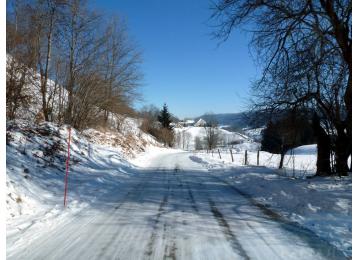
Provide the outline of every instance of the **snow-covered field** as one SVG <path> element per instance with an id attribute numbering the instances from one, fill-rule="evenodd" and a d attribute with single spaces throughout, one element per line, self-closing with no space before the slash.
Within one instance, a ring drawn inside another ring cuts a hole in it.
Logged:
<path id="1" fill-rule="evenodd" d="M 195 138 L 198 137 L 202 140 L 206 137 L 206 132 L 204 127 L 187 126 L 189 127 L 174 128 L 175 134 L 178 135 L 178 141 L 177 146 L 183 149 L 188 150 L 195 150 Z M 219 140 L 219 144 L 227 144 L 232 142 L 247 143 L 253 143 L 251 139 L 247 136 L 240 133 L 234 132 L 219 128 L 218 130 Z"/>
<path id="2" fill-rule="evenodd" d="M 195 154 L 199 156 L 211 157 L 214 162 L 218 163 L 220 162 L 224 167 L 241 166 L 245 166 L 245 151 L 247 151 L 247 165 L 252 166 L 264 166 L 270 168 L 277 169 L 280 162 L 280 154 L 273 154 L 263 151 L 259 151 L 259 161 L 258 158 L 258 151 L 260 147 L 260 144 L 255 142 L 244 142 L 243 144 L 235 145 L 230 152 L 230 148 L 220 148 L 208 153 L 205 151 L 195 151 Z M 289 150 L 284 158 L 284 167 L 278 174 L 290 177 L 303 178 L 314 175 L 316 171 L 316 165 L 317 151 L 316 145 L 306 145 Z"/>
<path id="3" fill-rule="evenodd" d="M 240 147 L 234 164 L 224 152 L 222 160 L 213 155 L 158 147 L 153 139 L 139 131 L 134 121 L 128 125 L 130 131 L 125 134 L 86 130 L 82 134 L 73 130 L 69 179 L 68 206 L 63 208 L 63 197 L 67 131 L 66 127 L 48 123 L 36 125 L 23 121 L 9 122 L 7 128 L 7 188 L 6 192 L 7 214 L 7 258 L 12 259 L 129 259 L 218 259 L 343 259 L 343 253 L 351 257 L 351 177 L 341 179 L 327 178 L 295 179 L 281 176 L 271 168 L 242 165 Z M 314 146 L 296 148 L 292 154 L 306 161 L 314 154 Z M 276 156 L 261 154 L 262 165 L 266 160 L 276 165 Z M 256 153 L 249 152 L 250 162 Z"/>
<path id="4" fill-rule="evenodd" d="M 246 128 L 242 129 L 246 135 L 253 139 L 253 140 L 257 142 L 261 142 L 262 136 L 262 132 L 264 129 L 264 127 L 259 127 L 261 128 Z"/>

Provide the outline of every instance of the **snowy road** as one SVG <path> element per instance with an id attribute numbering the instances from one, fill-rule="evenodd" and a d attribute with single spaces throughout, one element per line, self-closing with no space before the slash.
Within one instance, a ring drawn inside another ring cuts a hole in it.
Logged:
<path id="1" fill-rule="evenodd" d="M 156 155 L 145 168 L 128 180 L 128 185 L 124 185 L 111 197 L 102 200 L 89 209 L 84 210 L 60 224 L 55 228 L 33 240 L 20 250 L 11 250 L 7 252 L 8 259 L 228 259 L 343 259 L 342 254 L 310 232 L 279 219 L 277 215 L 255 203 L 239 190 L 206 171 L 202 166 L 190 153 L 180 152 Z"/>

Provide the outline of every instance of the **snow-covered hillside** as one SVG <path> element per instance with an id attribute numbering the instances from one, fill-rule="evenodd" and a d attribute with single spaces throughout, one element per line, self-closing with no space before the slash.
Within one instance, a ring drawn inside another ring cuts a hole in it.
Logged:
<path id="1" fill-rule="evenodd" d="M 16 113 L 16 118 L 26 120 L 33 121 L 37 113 L 41 111 L 42 107 L 42 99 L 40 86 L 41 84 L 40 74 L 33 70 L 29 69 L 25 77 L 25 84 L 22 90 L 22 95 L 28 97 L 28 105 L 24 107 L 21 103 Z M 50 102 L 52 106 L 52 112 L 55 116 L 59 111 L 59 106 L 60 104 L 64 105 L 67 100 L 67 92 L 64 88 L 54 81 L 48 78 L 47 85 L 47 90 L 46 97 Z M 11 67 L 13 62 L 17 62 L 8 53 L 6 59 L 7 64 L 7 68 Z"/>
<path id="2" fill-rule="evenodd" d="M 264 127 L 260 127 L 262 128 L 243 128 L 244 133 L 255 141 L 257 142 L 261 142 L 262 138 L 262 132 L 264 129 Z"/>
<path id="3" fill-rule="evenodd" d="M 187 150 L 195 150 L 195 138 L 198 137 L 203 141 L 206 136 L 206 132 L 204 127 L 188 126 L 189 127 L 174 128 L 175 133 L 178 137 L 178 147 Z M 218 130 L 219 140 L 219 145 L 222 146 L 232 143 L 241 143 L 239 144 L 248 143 L 253 143 L 252 139 L 247 136 L 240 133 L 234 132 L 219 128 Z"/>
<path id="4" fill-rule="evenodd" d="M 60 223 L 66 214 L 74 214 L 92 203 L 101 203 L 101 199 L 111 196 L 112 188 L 126 185 L 126 179 L 134 173 L 133 166 L 127 161 L 139 153 L 145 151 L 146 147 L 156 146 L 157 142 L 150 136 L 140 131 L 136 126 L 136 122 L 128 119 L 128 131 L 124 133 L 116 132 L 102 132 L 92 129 L 85 130 L 82 134 L 72 128 L 71 147 L 71 154 L 69 180 L 68 207 L 64 216 L 63 200 L 65 167 L 68 131 L 66 126 L 61 126 L 51 123 L 44 123 L 37 125 L 24 120 L 13 121 L 8 122 L 6 135 L 7 171 L 6 185 L 7 227 L 8 245 L 13 246 L 27 242 L 21 233 L 30 228 L 37 230 L 52 227 L 55 217 Z"/>

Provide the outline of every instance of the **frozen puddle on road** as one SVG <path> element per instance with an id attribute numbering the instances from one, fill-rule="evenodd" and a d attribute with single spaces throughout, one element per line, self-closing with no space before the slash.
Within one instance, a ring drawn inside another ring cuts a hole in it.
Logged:
<path id="1" fill-rule="evenodd" d="M 65 226 L 60 226 L 33 241 L 24 248 L 8 251 L 8 259 L 345 259 L 341 253 L 325 242 L 318 238 L 310 232 L 281 221 L 266 213 L 226 183 L 208 174 L 199 163 L 191 161 L 188 153 L 173 153 L 154 158 L 148 168 L 141 170 L 135 180 L 120 197 L 115 194 L 113 200 L 101 206 L 94 207 L 86 212 L 80 214 Z"/>

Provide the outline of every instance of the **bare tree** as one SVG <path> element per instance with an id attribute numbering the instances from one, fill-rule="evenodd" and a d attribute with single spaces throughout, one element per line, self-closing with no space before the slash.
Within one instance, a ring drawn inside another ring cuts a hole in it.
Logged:
<path id="1" fill-rule="evenodd" d="M 191 137 L 191 134 L 185 130 L 184 130 L 182 131 L 181 132 L 181 137 L 182 149 L 189 149 L 189 145 Z"/>
<path id="2" fill-rule="evenodd" d="M 175 147 L 180 148 L 181 146 L 181 132 L 175 132 L 174 137 L 174 145 Z"/>
<path id="3" fill-rule="evenodd" d="M 72 124 L 77 128 L 82 129 L 91 124 L 93 125 L 94 123 L 92 119 L 96 118 L 100 113 L 99 109 L 96 105 L 100 103 L 104 100 L 105 96 L 105 90 L 102 86 L 103 80 L 99 75 L 91 71 L 91 73 L 87 74 L 81 74 L 77 79 L 77 87 L 76 94 L 74 97 L 74 103 L 77 105 L 73 107 L 72 114 Z"/>
<path id="4" fill-rule="evenodd" d="M 103 119 L 100 123 L 106 124 L 110 113 L 124 114 L 132 112 L 131 106 L 134 99 L 138 97 L 137 90 L 142 76 L 139 70 L 139 65 L 141 61 L 140 54 L 126 36 L 126 27 L 115 19 L 110 21 L 103 31 L 101 24 L 108 22 L 99 15 L 88 9 L 81 0 L 74 0 L 69 2 L 63 19 L 65 24 L 62 34 L 64 39 L 64 44 L 63 49 L 67 54 L 68 58 L 66 62 L 68 70 L 65 85 L 68 92 L 68 100 L 65 118 L 65 122 L 69 123 L 78 128 L 80 119 L 99 117 L 99 113 L 103 113 Z M 78 102 L 84 102 L 84 100 L 91 102 L 92 109 L 87 111 L 81 111 L 80 108 L 89 109 L 86 105 L 78 106 Z M 91 74 L 91 78 L 97 77 L 93 82 L 83 79 Z M 96 93 L 98 98 L 90 98 L 86 93 Z M 84 117 L 90 110 L 94 114 L 88 117 Z"/>
<path id="5" fill-rule="evenodd" d="M 46 121 L 49 121 L 52 108 L 51 109 L 50 103 L 54 96 L 49 93 L 49 86 L 48 86 L 50 74 L 51 57 L 53 48 L 53 42 L 57 41 L 56 36 L 56 31 L 58 30 L 59 10 L 63 5 L 62 1 L 54 0 L 47 0 L 45 1 L 35 1 L 35 3 L 31 10 L 31 19 L 34 29 L 36 40 L 35 47 L 37 55 L 37 70 L 40 75 L 40 91 L 42 99 L 42 111 Z"/>
<path id="6" fill-rule="evenodd" d="M 212 149 L 216 148 L 217 144 L 218 144 L 219 138 L 218 124 L 215 118 L 215 117 L 210 114 L 209 115 L 207 120 L 207 124 L 204 126 L 205 134 L 204 141 L 208 150 L 212 150 Z"/>
<path id="7" fill-rule="evenodd" d="M 265 1 L 248 0 L 244 1 L 237 0 L 229 1 L 221 0 L 215 5 L 213 17 L 220 23 L 216 36 L 226 40 L 235 27 L 249 25 L 253 34 L 252 45 L 258 53 L 259 61 L 265 64 L 262 77 L 254 85 L 256 108 L 270 111 L 274 113 L 296 107 L 305 107 L 315 110 L 324 121 L 322 125 L 327 125 L 327 133 L 334 136 L 333 148 L 336 156 L 336 172 L 346 175 L 348 170 L 347 159 L 351 152 L 352 113 L 351 109 L 352 75 L 351 64 L 352 43 L 351 24 L 352 15 L 351 1 L 347 0 L 336 1 L 328 0 L 301 0 L 288 2 L 271 0 Z"/>
<path id="8" fill-rule="evenodd" d="M 195 145 L 195 150 L 202 150 L 203 148 L 203 143 L 200 137 L 198 136 L 196 136 L 194 141 Z"/>
<path id="9" fill-rule="evenodd" d="M 158 116 L 160 112 L 160 111 L 156 106 L 152 105 L 148 106 L 146 106 L 141 109 L 139 114 L 142 119 L 142 122 L 140 127 L 144 132 L 148 133 L 156 138 L 156 139 L 161 140 L 161 125 L 159 121 L 158 123 Z"/>
<path id="10" fill-rule="evenodd" d="M 6 31 L 7 35 L 6 40 L 6 50 L 7 54 L 6 65 L 6 117 L 11 120 L 17 118 L 17 112 L 20 107 L 26 108 L 31 104 L 32 97 L 29 91 L 29 85 L 31 82 L 31 75 L 33 74 L 36 63 L 36 54 L 34 50 L 35 35 L 31 29 L 31 22 L 30 17 L 28 14 L 29 8 L 18 1 L 15 0 L 8 3 L 11 7 L 12 12 L 7 12 L 7 16 Z"/>
<path id="11" fill-rule="evenodd" d="M 172 129 L 164 128 L 164 127 L 160 129 L 160 134 L 159 139 L 167 146 L 172 147 L 174 144 L 174 140 L 175 136 L 173 131 Z"/>
<path id="12" fill-rule="evenodd" d="M 83 82 L 84 75 L 90 75 L 90 70 L 95 71 L 97 58 L 99 55 L 100 45 L 103 43 L 96 30 L 100 25 L 100 15 L 88 9 L 85 0 L 72 0 L 67 2 L 61 17 L 62 27 L 61 25 L 60 35 L 61 39 L 59 44 L 59 48 L 64 57 L 66 69 L 67 67 L 66 75 L 64 79 L 64 85 L 67 91 L 68 96 L 67 105 L 65 116 L 65 122 L 76 126 L 74 123 L 74 110 L 76 105 L 75 101 L 77 93 L 82 93 L 82 91 L 78 91 L 79 81 Z M 78 95 L 77 99 L 82 99 Z"/>
<path id="13" fill-rule="evenodd" d="M 86 0 L 43 0 L 25 1 L 9 0 L 10 5 L 7 11 L 8 16 L 7 25 L 7 51 L 9 55 L 7 61 L 7 116 L 11 119 L 15 118 L 18 108 L 30 102 L 34 90 L 24 91 L 27 85 L 39 87 L 41 96 L 40 106 L 45 119 L 69 124 L 77 128 L 83 128 L 90 125 L 107 123 L 109 115 L 134 115 L 133 102 L 140 97 L 138 90 L 142 77 L 139 67 L 141 60 L 140 53 L 127 36 L 125 24 L 116 19 L 110 19 L 97 13 L 88 5 Z"/>
<path id="14" fill-rule="evenodd" d="M 122 114 L 127 112 L 127 107 L 130 107 L 131 103 L 139 97 L 137 90 L 142 78 L 139 68 L 141 61 L 141 55 L 134 44 L 129 39 L 126 32 L 126 27 L 124 23 L 113 17 L 106 29 L 103 37 L 104 41 L 103 51 L 101 57 L 102 62 L 100 64 L 99 71 L 102 71 L 105 82 L 104 86 L 106 96 L 105 100 L 101 106 L 104 112 L 104 122 L 107 123 L 109 112 Z"/>

